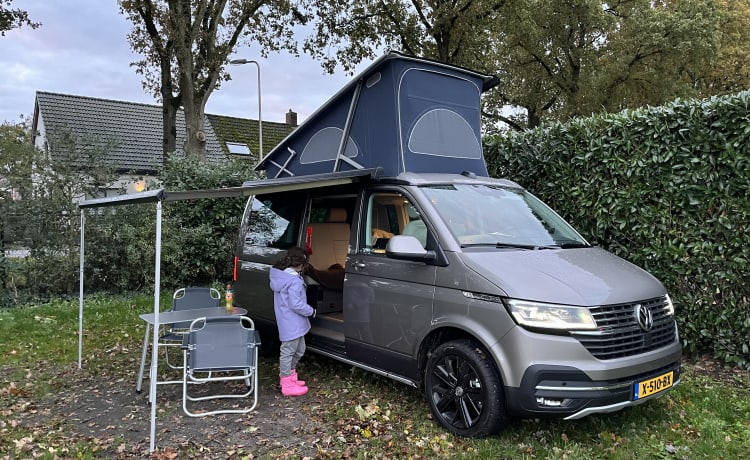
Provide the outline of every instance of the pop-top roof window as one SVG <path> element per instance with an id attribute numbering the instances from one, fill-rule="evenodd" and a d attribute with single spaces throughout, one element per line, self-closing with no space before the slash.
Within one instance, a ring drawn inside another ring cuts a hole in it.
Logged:
<path id="1" fill-rule="evenodd" d="M 470 124 L 459 114 L 454 111 L 444 108 L 432 109 L 424 114 L 417 120 L 409 137 L 408 146 L 413 153 L 457 158 L 478 159 L 482 158 L 481 146 L 474 133 Z"/>
<path id="2" fill-rule="evenodd" d="M 301 164 L 307 164 L 335 160 L 339 149 L 344 132 L 340 127 L 325 127 L 317 132 L 309 139 L 302 152 L 299 160 Z M 353 158 L 357 157 L 359 153 L 359 148 L 350 135 L 344 154 L 346 157 Z"/>

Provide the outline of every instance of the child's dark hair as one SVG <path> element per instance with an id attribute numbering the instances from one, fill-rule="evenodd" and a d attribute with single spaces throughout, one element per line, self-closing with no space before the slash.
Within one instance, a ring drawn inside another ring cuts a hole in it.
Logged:
<path id="1" fill-rule="evenodd" d="M 302 248 L 298 247 L 291 247 L 287 252 L 287 253 L 274 264 L 273 267 L 278 269 L 283 270 L 290 267 L 295 267 L 301 265 L 307 264 L 307 256 L 305 252 Z"/>

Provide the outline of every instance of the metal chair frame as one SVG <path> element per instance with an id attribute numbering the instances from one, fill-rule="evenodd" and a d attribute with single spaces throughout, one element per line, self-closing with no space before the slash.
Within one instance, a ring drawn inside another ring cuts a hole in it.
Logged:
<path id="1" fill-rule="evenodd" d="M 221 295 L 217 289 L 206 287 L 188 287 L 177 289 L 173 295 L 172 306 L 171 310 L 176 311 L 201 308 L 216 307 L 220 307 Z M 169 359 L 169 348 L 182 346 L 183 337 L 189 330 L 190 322 L 181 322 L 167 325 L 160 336 L 159 346 L 164 348 L 167 366 L 173 369 L 182 369 L 182 363 L 171 363 Z"/>
<path id="2" fill-rule="evenodd" d="M 217 414 L 244 414 L 254 410 L 258 401 L 258 375 L 257 368 L 260 339 L 251 319 L 242 315 L 232 317 L 206 317 L 193 320 L 183 342 L 183 410 L 190 417 L 200 417 Z M 233 381 L 244 380 L 248 391 L 240 393 L 211 394 L 203 396 L 192 395 L 188 392 L 189 384 Z M 245 398 L 252 396 L 251 404 L 242 408 L 218 409 L 201 412 L 196 412 L 188 407 L 188 402 L 198 402 L 219 399 L 232 399 Z"/>

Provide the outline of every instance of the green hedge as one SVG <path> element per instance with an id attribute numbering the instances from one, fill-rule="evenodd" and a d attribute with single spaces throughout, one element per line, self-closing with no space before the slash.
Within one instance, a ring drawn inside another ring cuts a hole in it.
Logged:
<path id="1" fill-rule="evenodd" d="M 171 202 L 163 204 L 161 269 L 160 280 L 162 289 L 168 290 L 191 285 L 210 285 L 223 288 L 232 278 L 234 250 L 246 197 L 184 202 Z M 3 287 L 0 291 L 0 309 L 58 297 L 73 297 L 79 294 L 80 213 L 73 201 L 53 196 L 57 201 L 49 199 L 27 200 L 18 204 L 40 212 L 27 211 L 19 217 L 35 225 L 38 236 L 29 245 L 30 257 L 0 259 Z M 134 291 L 151 292 L 154 284 L 155 224 L 156 208 L 152 203 L 88 209 L 85 213 L 85 292 L 101 291 L 117 293 Z M 172 190 L 192 190 L 239 186 L 244 182 L 258 177 L 250 163 L 238 160 L 208 163 L 199 160 L 174 158 L 159 174 L 160 186 Z M 54 203 L 65 203 L 66 208 Z"/>
<path id="2" fill-rule="evenodd" d="M 676 101 L 669 105 L 604 115 L 522 132 L 514 132 L 485 139 L 485 151 L 490 175 L 515 180 L 548 203 L 591 241 L 649 270 L 667 286 L 675 303 L 681 338 L 687 352 L 695 354 L 709 352 L 726 361 L 750 368 L 750 307 L 748 301 L 750 246 L 750 125 L 750 91 L 701 101 Z"/>
<path id="3" fill-rule="evenodd" d="M 246 198 L 225 198 L 177 202 L 168 202 L 163 204 L 160 286 L 166 290 L 193 285 L 210 285 L 223 288 L 232 278 L 234 250 Z M 154 283 L 155 231 L 155 206 L 142 204 L 105 208 L 91 211 L 86 221 L 86 282 L 91 290 L 103 290 L 115 292 L 149 290 Z M 159 176 L 163 188 L 174 191 L 207 189 L 240 186 L 246 180 L 257 178 L 249 163 L 239 160 L 209 163 L 194 159 L 173 158 Z"/>

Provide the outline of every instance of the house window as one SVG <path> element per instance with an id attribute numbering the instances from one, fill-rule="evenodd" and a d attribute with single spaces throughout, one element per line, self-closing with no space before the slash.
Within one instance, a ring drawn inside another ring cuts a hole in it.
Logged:
<path id="1" fill-rule="evenodd" d="M 252 154 L 250 149 L 248 145 L 244 143 L 225 142 L 230 154 L 236 155 L 249 156 Z"/>

